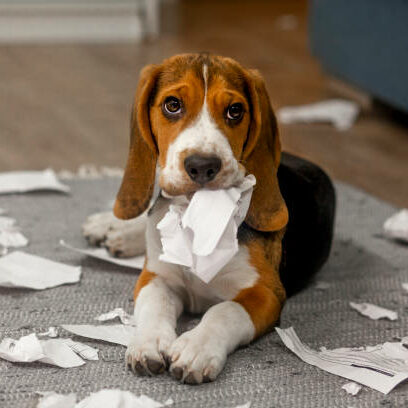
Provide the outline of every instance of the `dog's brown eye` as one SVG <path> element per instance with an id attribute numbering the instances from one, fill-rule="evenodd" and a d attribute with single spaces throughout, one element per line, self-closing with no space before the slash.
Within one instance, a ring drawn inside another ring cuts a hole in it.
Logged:
<path id="1" fill-rule="evenodd" d="M 227 119 L 236 121 L 241 119 L 243 115 L 244 111 L 243 105 L 240 103 L 235 103 L 231 105 L 230 105 L 227 110 Z"/>
<path id="2" fill-rule="evenodd" d="M 181 101 L 175 97 L 171 97 L 173 96 L 166 98 L 163 105 L 164 111 L 169 114 L 176 114 L 181 112 Z"/>

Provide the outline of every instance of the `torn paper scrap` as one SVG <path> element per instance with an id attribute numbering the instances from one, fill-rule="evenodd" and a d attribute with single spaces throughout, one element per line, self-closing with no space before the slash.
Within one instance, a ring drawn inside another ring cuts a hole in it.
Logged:
<path id="1" fill-rule="evenodd" d="M 115 309 L 109 312 L 100 315 L 96 317 L 95 316 L 95 320 L 102 322 L 113 320 L 117 318 L 119 318 L 122 323 L 126 325 L 135 325 L 135 322 L 133 316 L 124 311 L 122 308 L 115 308 Z"/>
<path id="2" fill-rule="evenodd" d="M 239 226 L 243 221 L 249 208 L 253 187 L 256 182 L 254 175 L 247 175 L 240 186 L 227 189 L 213 190 L 202 189 L 195 193 L 189 203 L 177 205 L 170 205 L 169 210 L 157 226 L 160 231 L 163 253 L 158 258 L 162 261 L 186 266 L 202 280 L 207 283 L 228 263 L 238 250 L 237 230 Z"/>
<path id="3" fill-rule="evenodd" d="M 349 382 L 340 387 L 343 389 L 349 394 L 353 395 L 353 396 L 357 395 L 362 388 L 362 386 L 361 385 L 354 382 Z"/>
<path id="4" fill-rule="evenodd" d="M 362 384 L 386 394 L 401 382 L 408 378 L 408 350 L 404 347 L 402 343 L 393 343 L 389 342 L 375 346 L 354 348 L 341 348 L 330 350 L 323 348 L 319 352 L 312 349 L 302 343 L 292 327 L 285 329 L 275 328 L 278 334 L 286 346 L 302 360 L 323 370 Z"/>
<path id="5" fill-rule="evenodd" d="M 49 364 L 58 366 L 63 368 L 67 368 L 80 366 L 85 363 L 69 346 L 62 341 L 64 339 L 53 339 L 40 341 L 34 333 L 33 333 L 16 340 L 6 337 L 0 344 L 0 357 L 11 362 L 31 362 L 38 361 Z"/>
<path id="6" fill-rule="evenodd" d="M 0 357 L 9 361 L 14 362 L 30 362 L 38 360 L 44 357 L 43 349 L 39 341 L 34 333 L 29 335 L 22 337 L 18 340 L 15 340 L 11 338 L 4 338 L 0 344 Z"/>
<path id="7" fill-rule="evenodd" d="M 0 230 L 12 227 L 13 226 L 16 224 L 16 220 L 13 218 L 5 216 L 0 216 Z"/>
<path id="8" fill-rule="evenodd" d="M 29 241 L 28 240 L 24 235 L 15 228 L 11 226 L 11 228 L 0 229 L 0 246 L 7 248 L 14 248 L 23 247 L 27 246 Z"/>
<path id="9" fill-rule="evenodd" d="M 13 218 L 4 216 L 0 216 L 0 246 L 5 248 L 16 247 L 22 247 L 28 245 L 28 240 L 16 227 L 16 220 Z"/>
<path id="10" fill-rule="evenodd" d="M 398 319 L 398 313 L 394 311 L 380 307 L 376 305 L 368 303 L 359 303 L 349 302 L 349 304 L 353 309 L 357 311 L 361 314 L 368 317 L 373 320 L 383 319 L 396 320 Z"/>
<path id="11" fill-rule="evenodd" d="M 110 255 L 106 248 L 96 248 L 82 249 L 76 248 L 66 243 L 62 240 L 60 240 L 60 244 L 64 247 L 82 254 L 105 261 L 122 266 L 138 269 L 142 269 L 144 265 L 145 255 L 129 258 L 116 258 Z"/>
<path id="12" fill-rule="evenodd" d="M 331 287 L 330 283 L 329 283 L 322 281 L 317 281 L 314 286 L 314 289 L 317 290 L 324 291 Z"/>
<path id="13" fill-rule="evenodd" d="M 132 392 L 113 389 L 110 390 L 106 389 L 95 393 L 84 399 L 76 405 L 76 408 L 99 408 L 103 407 L 116 408 L 158 408 L 166 406 L 144 395 L 137 397 Z"/>
<path id="14" fill-rule="evenodd" d="M 20 171 L 0 173 L 0 194 L 15 193 L 20 193 L 45 190 L 64 192 L 66 193 L 70 191 L 69 187 L 59 182 L 54 171 L 50 169 L 47 169 L 43 171 Z"/>
<path id="15" fill-rule="evenodd" d="M 128 345 L 131 337 L 134 332 L 135 328 L 132 326 L 119 324 L 115 325 L 101 325 L 97 326 L 91 325 L 61 325 L 61 327 L 70 332 L 79 336 L 92 339 L 105 341 L 116 344 L 120 344 L 124 346 Z"/>
<path id="16" fill-rule="evenodd" d="M 54 338 L 58 337 L 58 329 L 55 327 L 51 326 L 46 332 L 38 333 L 38 336 Z"/>
<path id="17" fill-rule="evenodd" d="M 406 291 L 408 292 L 408 282 L 405 282 L 401 284 L 402 288 Z"/>
<path id="18" fill-rule="evenodd" d="M 76 403 L 76 394 L 67 394 L 69 395 L 58 394 L 54 392 L 36 392 L 43 396 L 36 407 L 39 408 L 99 408 L 103 407 L 110 408 L 158 408 L 173 404 L 171 399 L 167 400 L 164 404 L 158 402 L 144 395 L 138 397 L 128 391 L 124 391 L 115 389 L 104 389 L 90 395 L 77 404 Z"/>
<path id="19" fill-rule="evenodd" d="M 284 107 L 278 110 L 277 114 L 280 121 L 282 124 L 322 122 L 331 122 L 338 130 L 343 131 L 350 129 L 355 121 L 360 110 L 359 106 L 356 102 L 339 99 L 333 99 L 325 101 L 304 105 L 287 107 Z"/>
<path id="20" fill-rule="evenodd" d="M 408 243 L 408 209 L 403 209 L 386 220 L 383 226 L 383 229 L 386 236 L 390 238 L 404 241 Z"/>
<path id="21" fill-rule="evenodd" d="M 69 338 L 65 338 L 63 339 L 59 339 L 62 343 L 66 344 L 72 350 L 81 357 L 86 360 L 92 360 L 94 361 L 99 360 L 98 354 L 99 350 L 82 343 L 73 341 L 73 340 Z"/>
<path id="22" fill-rule="evenodd" d="M 74 393 L 69 394 L 65 395 L 61 394 L 58 394 L 54 392 L 36 392 L 42 396 L 42 397 L 39 401 L 36 408 L 75 408 L 76 400 L 76 394 Z"/>
<path id="23" fill-rule="evenodd" d="M 78 282 L 81 275 L 81 267 L 76 267 L 53 261 L 38 256 L 16 251 L 0 258 L 0 286 L 11 287 L 20 287 L 40 290 L 65 284 Z"/>

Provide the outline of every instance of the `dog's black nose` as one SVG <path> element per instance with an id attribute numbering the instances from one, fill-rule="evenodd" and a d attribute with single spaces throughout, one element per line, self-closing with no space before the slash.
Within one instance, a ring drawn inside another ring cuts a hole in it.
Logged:
<path id="1" fill-rule="evenodd" d="M 195 155 L 188 156 L 184 161 L 184 166 L 187 173 L 192 180 L 198 183 L 203 185 L 208 182 L 214 179 L 216 175 L 217 175 L 221 168 L 221 160 L 217 156 L 213 156 L 207 157 L 194 154 Z"/>

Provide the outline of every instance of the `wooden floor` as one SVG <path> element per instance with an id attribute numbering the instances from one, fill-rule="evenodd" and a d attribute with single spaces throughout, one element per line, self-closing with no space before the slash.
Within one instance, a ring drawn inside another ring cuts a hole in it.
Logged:
<path id="1" fill-rule="evenodd" d="M 163 10 L 163 34 L 159 40 L 142 44 L 99 45 L 17 46 L 0 46 L 0 171 L 15 169 L 41 169 L 49 166 L 58 169 L 75 169 L 82 163 L 123 167 L 127 153 L 129 113 L 132 97 L 140 68 L 147 63 L 158 62 L 165 57 L 182 52 L 208 51 L 233 57 L 249 67 L 258 68 L 265 77 L 274 107 L 313 102 L 337 95 L 330 89 L 317 61 L 311 57 L 307 43 L 307 16 L 306 1 L 268 1 L 193 0 L 167 4 Z M 399 206 L 408 206 L 408 127 L 382 110 L 375 108 L 364 112 L 351 130 L 339 133 L 331 125 L 318 124 L 282 126 L 281 132 L 284 149 L 313 160 L 322 166 L 334 178 L 348 182 Z M 289 14 L 296 16 L 297 26 L 293 29 L 293 21 L 281 16 Z"/>

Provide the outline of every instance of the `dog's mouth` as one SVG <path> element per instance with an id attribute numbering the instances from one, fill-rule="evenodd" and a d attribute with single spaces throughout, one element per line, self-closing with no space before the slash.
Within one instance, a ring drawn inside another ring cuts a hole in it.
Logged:
<path id="1" fill-rule="evenodd" d="M 211 181 L 204 183 L 199 183 L 193 180 L 185 174 L 181 182 L 176 183 L 171 180 L 167 180 L 161 174 L 159 183 L 163 196 L 166 198 L 172 198 L 178 196 L 185 196 L 190 199 L 194 194 L 196 192 L 203 189 L 212 190 L 227 189 L 239 185 L 243 180 L 245 176 L 245 170 L 242 166 L 239 171 L 233 173 L 226 171 L 221 172 Z"/>

